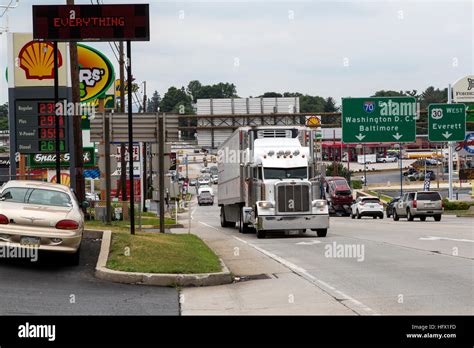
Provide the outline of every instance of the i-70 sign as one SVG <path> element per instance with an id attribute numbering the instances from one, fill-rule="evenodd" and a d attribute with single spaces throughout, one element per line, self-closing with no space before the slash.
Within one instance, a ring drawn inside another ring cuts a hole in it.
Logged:
<path id="1" fill-rule="evenodd" d="M 412 97 L 369 97 L 367 98 L 343 98 L 342 103 L 342 142 L 347 143 L 391 142 L 414 142 L 416 138 L 415 124 L 417 115 L 417 108 L 416 99 Z"/>
<path id="2" fill-rule="evenodd" d="M 428 139 L 433 142 L 456 141 L 463 141 L 465 137 L 466 127 L 466 106 L 463 104 L 430 104 L 428 108 Z"/>

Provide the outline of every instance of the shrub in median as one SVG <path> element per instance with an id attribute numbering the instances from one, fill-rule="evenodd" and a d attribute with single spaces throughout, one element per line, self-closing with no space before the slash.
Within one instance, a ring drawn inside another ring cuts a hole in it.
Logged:
<path id="1" fill-rule="evenodd" d="M 351 183 L 353 189 L 362 189 L 362 181 L 360 180 L 352 180 Z"/>
<path id="2" fill-rule="evenodd" d="M 469 209 L 470 206 L 474 206 L 474 202 L 460 201 L 450 201 L 446 198 L 443 199 L 444 209 L 447 210 L 465 210 Z"/>

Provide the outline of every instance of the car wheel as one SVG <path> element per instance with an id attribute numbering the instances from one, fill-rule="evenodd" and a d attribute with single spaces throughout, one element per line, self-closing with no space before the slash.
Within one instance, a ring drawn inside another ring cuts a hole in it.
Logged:
<path id="1" fill-rule="evenodd" d="M 421 216 L 420 219 L 420 221 L 426 221 L 426 216 Z"/>
<path id="2" fill-rule="evenodd" d="M 358 210 L 356 211 L 357 219 L 361 219 L 361 216 L 359 211 Z"/>
<path id="3" fill-rule="evenodd" d="M 382 219 L 384 218 L 383 212 L 380 216 L 379 214 L 379 218 Z"/>
<path id="4" fill-rule="evenodd" d="M 393 215 L 393 221 L 399 221 L 399 217 L 396 211 L 397 210 L 394 210 Z"/>
<path id="5" fill-rule="evenodd" d="M 317 229 L 316 232 L 317 232 L 317 236 L 320 237 L 326 237 L 327 233 L 327 229 Z"/>
<path id="6" fill-rule="evenodd" d="M 410 209 L 407 209 L 407 220 L 409 221 L 413 221 L 414 219 L 414 217 L 411 212 Z"/>
<path id="7" fill-rule="evenodd" d="M 266 237 L 266 231 L 262 230 L 256 230 L 256 234 L 258 239 L 262 239 Z"/>
<path id="8" fill-rule="evenodd" d="M 355 219 L 355 215 L 351 212 L 351 214 L 350 214 L 352 219 Z"/>
<path id="9" fill-rule="evenodd" d="M 386 217 L 389 218 L 391 217 L 391 215 L 387 210 L 386 212 Z"/>
<path id="10" fill-rule="evenodd" d="M 441 222 L 441 215 L 439 214 L 434 216 L 434 220 L 439 222 L 440 220 Z"/>
<path id="11" fill-rule="evenodd" d="M 377 219 L 377 216 L 373 216 L 373 219 Z"/>

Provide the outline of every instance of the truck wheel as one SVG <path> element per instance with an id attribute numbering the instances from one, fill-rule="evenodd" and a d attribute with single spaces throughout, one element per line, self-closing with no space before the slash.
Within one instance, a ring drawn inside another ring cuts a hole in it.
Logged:
<path id="1" fill-rule="evenodd" d="M 241 210 L 240 218 L 239 223 L 239 232 L 243 234 L 249 233 L 249 229 L 248 224 L 243 223 L 243 210 Z"/>
<path id="2" fill-rule="evenodd" d="M 224 207 L 222 206 L 221 205 L 220 218 L 221 227 L 235 227 L 235 222 L 232 222 L 226 221 L 225 216 Z"/>
<path id="3" fill-rule="evenodd" d="M 361 216 L 359 211 L 357 209 L 356 216 L 357 214 L 357 219 L 361 219 Z"/>
<path id="4" fill-rule="evenodd" d="M 256 230 L 256 234 L 258 239 L 262 239 L 266 237 L 266 231 L 262 230 Z"/>
<path id="5" fill-rule="evenodd" d="M 434 216 L 434 220 L 439 222 L 440 220 L 441 222 L 441 214 L 436 215 Z"/>
<path id="6" fill-rule="evenodd" d="M 413 221 L 414 219 L 414 217 L 411 212 L 410 209 L 407 209 L 407 220 L 409 221 Z"/>
<path id="7" fill-rule="evenodd" d="M 327 233 L 327 229 L 317 229 L 316 232 L 317 232 L 317 236 L 320 237 L 326 237 Z"/>
<path id="8" fill-rule="evenodd" d="M 393 215 L 393 221 L 399 221 L 399 217 L 396 211 L 397 210 L 394 210 Z"/>
<path id="9" fill-rule="evenodd" d="M 355 219 L 355 215 L 351 212 L 351 214 L 350 214 L 352 219 Z"/>
<path id="10" fill-rule="evenodd" d="M 426 221 L 426 216 L 421 216 L 420 219 L 420 221 Z"/>

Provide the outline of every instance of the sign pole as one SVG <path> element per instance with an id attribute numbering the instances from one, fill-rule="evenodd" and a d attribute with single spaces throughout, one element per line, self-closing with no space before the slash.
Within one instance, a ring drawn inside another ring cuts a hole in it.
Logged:
<path id="1" fill-rule="evenodd" d="M 403 170 L 402 147 L 402 143 L 399 143 L 399 154 L 400 178 L 400 197 L 404 196 L 403 195 Z"/>
<path id="2" fill-rule="evenodd" d="M 449 153 L 448 162 L 448 166 L 449 186 L 448 197 L 451 201 L 453 198 L 453 142 L 448 142 L 448 155 Z M 452 103 L 452 88 L 450 83 L 448 86 L 448 98 L 447 103 L 450 104 Z"/>
<path id="3" fill-rule="evenodd" d="M 135 233 L 135 223 L 134 200 L 134 179 L 133 156 L 133 127 L 132 104 L 132 81 L 131 58 L 131 41 L 128 39 L 126 48 L 127 52 L 127 72 L 128 104 L 128 138 L 129 146 L 128 144 L 129 160 L 129 174 L 130 196 L 130 222 L 131 234 L 134 235 Z M 125 171 L 125 168 L 121 169 Z"/>
<path id="4" fill-rule="evenodd" d="M 60 129 L 59 122 L 61 116 L 56 113 L 55 118 L 55 149 L 56 161 L 55 159 L 56 167 L 56 183 L 61 184 L 61 175 L 60 160 L 61 162 L 60 153 Z M 53 45 L 54 51 L 54 100 L 55 110 L 59 100 L 59 89 L 58 56 L 58 42 L 54 41 Z"/>

